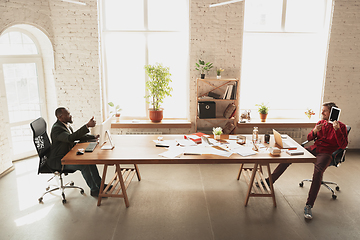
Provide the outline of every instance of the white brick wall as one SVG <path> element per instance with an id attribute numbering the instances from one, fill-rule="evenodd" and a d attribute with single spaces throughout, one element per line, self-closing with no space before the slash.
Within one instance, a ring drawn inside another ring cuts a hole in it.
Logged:
<path id="1" fill-rule="evenodd" d="M 221 76 L 225 78 L 240 78 L 242 47 L 243 25 L 243 16 L 244 2 L 242 2 L 210 8 L 209 5 L 217 1 L 209 0 L 192 0 L 190 6 L 190 93 L 190 118 L 193 123 L 196 118 L 196 78 L 200 77 L 200 73 L 195 68 L 195 62 L 201 59 L 207 62 L 213 62 L 214 68 L 209 71 L 206 75 L 208 77 L 216 77 L 216 68 L 221 68 L 225 69 Z"/>
<path id="2" fill-rule="evenodd" d="M 0 1 L 0 32 L 12 25 L 22 23 L 34 25 L 46 33 L 53 44 L 55 55 L 55 68 L 54 75 L 56 91 L 57 105 L 69 106 L 74 118 L 75 129 L 85 123 L 93 115 L 100 120 L 101 112 L 99 51 L 97 0 L 81 0 L 88 4 L 85 6 L 68 3 L 57 0 L 12 0 L 10 1 Z M 244 2 L 212 8 L 207 7 L 212 3 L 221 2 L 212 0 L 191 0 L 190 5 L 190 117 L 194 122 L 196 110 L 195 99 L 196 87 L 196 78 L 200 75 L 194 68 L 196 61 L 200 58 L 214 63 L 214 69 L 209 72 L 208 76 L 215 76 L 215 68 L 220 67 L 225 69 L 221 76 L 240 78 L 242 46 L 243 16 Z M 359 23 L 360 7 L 359 0 L 336 0 L 329 50 L 329 55 L 324 95 L 324 100 L 334 100 L 342 109 L 341 120 L 353 127 L 350 137 L 350 148 L 360 148 L 360 125 L 357 96 L 360 91 L 360 28 Z M 0 174 L 12 164 L 8 153 L 9 145 L 9 136 L 0 135 Z M 0 131 L 3 132 L 8 126 L 4 124 L 3 113 L 4 99 L 0 98 Z M 54 111 L 49 111 L 50 116 Z"/>
<path id="3" fill-rule="evenodd" d="M 357 0 L 335 0 L 329 48 L 324 94 L 324 101 L 335 101 L 342 110 L 340 120 L 344 123 L 353 127 L 349 136 L 349 148 L 360 148 L 360 117 L 359 110 L 360 76 L 360 2 Z"/>
<path id="4" fill-rule="evenodd" d="M 55 81 L 57 92 L 57 101 L 59 106 L 64 106 L 69 107 L 74 119 L 74 127 L 77 128 L 89 120 L 93 115 L 97 119 L 101 119 L 101 110 L 99 66 L 99 49 L 97 3 L 95 0 L 91 0 L 83 1 L 87 3 L 86 6 L 62 2 L 55 0 L 50 0 L 50 6 L 52 23 L 54 35 L 55 67 Z"/>

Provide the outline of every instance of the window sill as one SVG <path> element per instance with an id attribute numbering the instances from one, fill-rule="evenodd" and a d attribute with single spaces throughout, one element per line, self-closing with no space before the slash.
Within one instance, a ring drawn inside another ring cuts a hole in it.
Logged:
<path id="1" fill-rule="evenodd" d="M 242 123 L 238 122 L 237 127 L 240 128 L 251 128 L 255 127 L 270 128 L 312 128 L 316 125 L 317 121 L 318 120 L 308 120 L 298 119 L 300 120 L 294 119 L 289 120 L 285 119 L 271 119 L 265 121 L 267 122 L 260 122 L 260 120 L 253 120 L 249 121 L 251 122 Z"/>
<path id="2" fill-rule="evenodd" d="M 120 120 L 120 122 L 118 122 L 112 121 L 111 126 L 111 128 L 191 128 L 191 122 L 184 120 L 163 120 L 159 123 L 154 123 L 149 120 Z"/>

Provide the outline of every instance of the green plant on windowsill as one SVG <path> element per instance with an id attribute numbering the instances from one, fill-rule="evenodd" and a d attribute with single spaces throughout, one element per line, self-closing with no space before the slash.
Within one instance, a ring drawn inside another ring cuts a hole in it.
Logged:
<path id="1" fill-rule="evenodd" d="M 145 65 L 145 69 L 148 79 L 145 84 L 147 93 L 148 94 L 144 97 L 148 100 L 146 101 L 153 106 L 149 110 L 149 117 L 152 122 L 160 122 L 163 117 L 163 109 L 159 107 L 162 102 L 163 104 L 163 99 L 167 96 L 171 96 L 172 87 L 170 87 L 170 83 L 172 82 L 171 78 L 171 74 L 169 71 L 169 67 L 164 67 L 161 63 L 157 63 L 154 65 Z"/>
<path id="2" fill-rule="evenodd" d="M 262 103 L 260 104 L 255 104 L 257 105 L 254 105 L 258 107 L 258 111 L 260 115 L 261 122 L 265 122 L 269 111 L 269 107 L 266 104 Z"/>
<path id="3" fill-rule="evenodd" d="M 268 107 L 263 103 L 259 104 L 254 105 L 258 107 L 258 112 L 261 114 L 268 114 L 269 108 L 270 107 Z"/>
<path id="4" fill-rule="evenodd" d="M 112 117 L 117 116 L 115 117 L 120 117 L 120 113 L 122 109 L 121 109 L 119 105 L 114 106 L 116 105 L 112 102 L 109 102 L 108 104 L 113 110 L 110 111 L 110 114 Z"/>

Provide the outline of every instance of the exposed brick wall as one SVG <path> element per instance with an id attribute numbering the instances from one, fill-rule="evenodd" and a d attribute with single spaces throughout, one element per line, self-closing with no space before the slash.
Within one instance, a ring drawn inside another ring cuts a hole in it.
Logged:
<path id="1" fill-rule="evenodd" d="M 74 127 L 77 128 L 88 121 L 92 115 L 97 119 L 101 119 L 101 110 L 99 66 L 99 48 L 98 25 L 97 4 L 96 0 L 91 0 L 83 1 L 87 3 L 86 6 L 51 0 L 49 3 L 50 7 L 54 35 L 55 67 L 55 81 L 57 92 L 57 99 L 58 105 L 69 107 L 74 119 Z"/>
<path id="2" fill-rule="evenodd" d="M 0 32 L 9 27 L 18 24 L 30 24 L 42 30 L 49 38 L 53 46 L 55 56 L 55 64 L 54 75 L 56 91 L 56 97 L 57 106 L 65 106 L 69 107 L 74 119 L 74 127 L 77 128 L 84 124 L 94 115 L 97 119 L 101 119 L 101 114 L 99 52 L 98 23 L 97 4 L 97 0 L 84 0 L 88 4 L 85 6 L 63 2 L 60 0 L 12 0 L 8 1 L 0 1 Z M 9 151 L 10 137 L 2 135 L 0 138 L 0 173 L 4 171 L 11 166 L 11 157 Z M 3 132 L 8 128 L 3 117 L 0 117 L 0 131 Z M 5 102 L 5 98 L 0 98 L 0 106 L 4 106 Z M 49 109 L 49 115 L 53 115 L 54 109 Z M 54 123 L 49 122 L 49 127 Z M 5 115 L 1 111 L 1 116 Z"/>
<path id="3" fill-rule="evenodd" d="M 333 18 L 332 23 L 328 56 L 326 78 L 324 92 L 324 101 L 335 101 L 341 109 L 340 120 L 346 124 L 350 125 L 352 129 L 349 135 L 349 148 L 360 148 L 360 126 L 359 101 L 358 97 L 360 93 L 360 1 L 356 0 L 336 0 L 334 6 Z"/>
<path id="4" fill-rule="evenodd" d="M 195 63 L 200 59 L 209 62 L 213 62 L 214 68 L 207 73 L 205 77 L 216 77 L 216 68 L 222 68 L 225 70 L 221 75 L 225 78 L 240 78 L 242 47 L 244 2 L 241 2 L 210 8 L 209 5 L 216 2 L 212 0 L 194 0 L 190 2 L 190 95 L 190 118 L 193 123 L 196 118 L 196 78 L 200 77 L 200 73 L 195 68 Z"/>

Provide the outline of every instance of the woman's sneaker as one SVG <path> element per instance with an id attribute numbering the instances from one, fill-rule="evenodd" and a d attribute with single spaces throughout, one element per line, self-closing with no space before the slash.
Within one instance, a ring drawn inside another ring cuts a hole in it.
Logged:
<path id="1" fill-rule="evenodd" d="M 311 208 L 313 208 L 309 205 L 306 205 L 304 208 L 304 217 L 307 219 L 312 219 L 312 212 Z"/>

